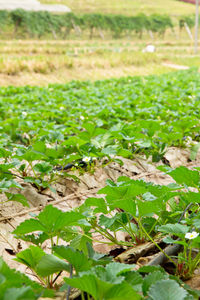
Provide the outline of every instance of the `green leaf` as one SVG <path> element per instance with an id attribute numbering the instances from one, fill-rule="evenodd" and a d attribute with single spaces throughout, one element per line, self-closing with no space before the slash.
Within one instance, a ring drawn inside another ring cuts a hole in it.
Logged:
<path id="1" fill-rule="evenodd" d="M 84 216 L 79 213 L 71 211 L 65 213 L 51 205 L 45 207 L 43 211 L 36 217 L 38 219 L 30 219 L 25 221 L 18 226 L 13 232 L 13 233 L 18 235 L 18 236 L 32 232 L 36 231 L 40 231 L 44 233 L 43 238 L 43 242 L 46 238 L 50 238 L 59 234 L 63 231 L 65 227 L 75 225 L 79 225 L 78 221 L 79 221 L 85 218 Z"/>
<path id="2" fill-rule="evenodd" d="M 113 231 L 114 231 L 120 228 L 123 224 L 127 224 L 129 220 L 129 219 L 126 213 L 116 213 L 116 215 L 110 218 L 104 215 L 100 215 L 99 220 L 99 225 L 109 229 Z"/>
<path id="3" fill-rule="evenodd" d="M 34 246 L 31 245 L 29 248 L 23 251 L 19 252 L 16 256 L 17 257 L 15 260 L 23 264 L 24 264 L 30 268 L 30 269 L 35 270 L 36 270 L 36 267 L 40 260 L 45 254 L 45 253 L 40 247 Z"/>
<path id="4" fill-rule="evenodd" d="M 4 283 L 6 279 L 1 273 L 0 276 L 0 285 Z"/>
<path id="5" fill-rule="evenodd" d="M 75 238 L 71 240 L 70 245 L 72 247 L 76 249 L 84 252 L 84 254 L 87 254 L 88 252 L 87 243 L 91 243 L 91 239 L 86 236 L 79 234 L 75 236 Z"/>
<path id="6" fill-rule="evenodd" d="M 111 204 L 109 204 L 109 207 L 112 209 L 116 208 L 120 208 L 127 212 L 128 213 L 129 213 L 133 216 L 135 216 L 136 212 L 136 204 L 134 200 L 128 199 L 122 199 L 124 200 L 119 200 L 115 201 Z"/>
<path id="7" fill-rule="evenodd" d="M 17 188 L 22 189 L 22 186 L 14 180 L 10 179 L 12 180 L 8 180 L 4 179 L 0 181 L 0 190 L 2 191 L 6 191 L 11 188 Z"/>
<path id="8" fill-rule="evenodd" d="M 182 225 L 177 223 L 178 224 L 168 224 L 160 226 L 157 229 L 158 231 L 163 232 L 169 234 L 171 234 L 181 237 L 186 234 L 189 230 L 189 229 L 186 225 Z"/>
<path id="9" fill-rule="evenodd" d="M 108 269 L 104 268 L 103 266 L 99 265 L 94 267 L 89 271 L 86 273 L 95 274 L 96 278 L 101 282 L 100 284 L 104 284 L 103 283 L 106 282 L 110 284 L 111 284 L 110 287 L 111 287 L 112 284 L 120 284 L 124 281 L 124 277 L 122 276 L 113 276 L 114 274 L 112 276 L 112 268 Z M 109 264 L 106 266 L 107 267 Z M 123 274 L 123 269 L 122 272 Z"/>
<path id="10" fill-rule="evenodd" d="M 101 253 L 95 252 L 91 244 L 92 243 L 87 243 L 88 255 L 88 257 L 92 260 L 94 265 L 96 264 L 99 265 L 97 264 L 102 264 L 104 265 L 110 262 L 112 259 L 111 257 L 107 257 L 107 255 Z"/>
<path id="11" fill-rule="evenodd" d="M 163 273 L 165 273 L 165 271 L 162 267 L 158 266 L 144 266 L 140 268 L 139 271 L 141 273 L 148 273 L 160 271 Z"/>
<path id="12" fill-rule="evenodd" d="M 106 267 L 98 266 L 94 268 L 87 272 L 80 274 L 80 277 L 76 278 L 68 279 L 70 278 L 65 278 L 65 280 L 68 284 L 72 286 L 80 289 L 87 292 L 92 295 L 95 300 L 102 299 L 132 299 L 140 299 L 141 297 L 133 289 L 130 284 L 124 281 L 124 277 L 118 275 L 125 273 L 133 267 L 128 265 L 117 263 L 109 263 Z"/>
<path id="13" fill-rule="evenodd" d="M 14 288 L 15 287 L 7 289 L 4 295 L 3 300 L 9 300 L 7 299 L 18 300 L 32 300 L 37 299 L 37 297 L 31 289 L 30 287 L 26 287 Z"/>
<path id="14" fill-rule="evenodd" d="M 157 199 L 153 201 L 141 201 L 137 200 L 137 202 L 139 213 L 140 216 L 144 216 L 148 215 L 152 213 L 156 213 L 155 214 L 162 210 L 163 210 L 163 203 L 162 199 Z"/>
<path id="15" fill-rule="evenodd" d="M 190 192 L 184 193 L 179 194 L 183 197 L 183 199 L 187 201 L 187 203 L 192 203 L 190 202 L 195 203 L 200 203 L 200 193 L 194 192 L 188 191 Z"/>
<path id="16" fill-rule="evenodd" d="M 71 211 L 69 212 L 63 213 L 62 211 L 51 205 L 47 205 L 44 209 L 38 216 L 39 221 L 45 226 L 47 231 L 50 233 L 57 232 L 61 230 L 66 226 L 77 225 L 79 220 L 85 218 L 84 216 L 79 213 Z"/>
<path id="17" fill-rule="evenodd" d="M 129 181 L 131 182 L 124 182 L 124 186 L 116 186 L 118 187 L 112 186 L 107 186 L 99 191 L 98 194 L 105 194 L 107 195 L 106 198 L 109 202 L 110 203 L 114 202 L 116 200 L 129 199 L 133 199 L 138 195 L 142 194 L 146 192 L 145 183 L 144 185 L 138 184 L 133 181 Z"/>
<path id="18" fill-rule="evenodd" d="M 70 247 L 66 246 L 54 246 L 53 249 L 57 255 L 68 261 L 75 269 L 77 273 L 83 271 L 89 270 L 91 268 L 92 262 L 81 252 Z"/>
<path id="19" fill-rule="evenodd" d="M 54 255 L 50 254 L 47 254 L 41 258 L 37 266 L 37 268 L 36 270 L 39 275 L 45 277 L 57 272 L 64 270 L 70 272 L 70 269 L 69 264 Z"/>
<path id="20" fill-rule="evenodd" d="M 107 212 L 107 206 L 104 199 L 102 198 L 87 198 L 85 201 L 84 205 L 87 207 L 92 207 L 90 206 L 98 207 L 93 211 L 96 213 L 97 213 L 101 212 L 106 214 Z"/>
<path id="21" fill-rule="evenodd" d="M 142 292 L 142 288 L 143 278 L 139 273 L 135 271 L 130 271 L 132 272 L 127 272 L 125 275 L 124 273 L 126 282 L 128 282 L 134 289 L 134 290 L 138 292 Z"/>
<path id="22" fill-rule="evenodd" d="M 123 282 L 123 283 L 114 286 L 108 290 L 104 297 L 105 300 L 128 300 L 132 299 L 137 300 L 141 299 L 141 297 L 127 282 Z"/>
<path id="23" fill-rule="evenodd" d="M 21 194 L 14 194 L 6 192 L 5 193 L 5 194 L 9 201 L 15 201 L 20 203 L 24 206 L 30 207 L 29 206 L 29 205 L 27 200 L 25 196 Z"/>
<path id="24" fill-rule="evenodd" d="M 24 287 L 30 287 L 32 291 L 34 291 L 35 299 L 40 295 L 45 297 L 53 297 L 54 293 L 53 291 L 46 288 L 45 289 L 40 285 L 37 283 L 33 281 L 23 274 L 13 269 L 10 269 L 3 260 L 4 259 L 0 258 L 0 273 L 3 277 L 4 275 L 5 280 L 2 285 L 1 283 L 0 286 L 0 299 L 8 300 L 13 299 L 14 299 L 16 293 L 17 296 L 18 294 L 18 290 L 23 290 Z M 25 291 L 25 296 L 20 298 L 20 300 L 28 300 L 28 293 L 27 291 L 27 295 Z M 14 288 L 17 288 L 17 290 L 13 290 L 9 290 Z M 14 294 L 13 296 L 12 298 L 12 294 Z"/>
<path id="25" fill-rule="evenodd" d="M 38 220 L 34 219 L 28 219 L 30 220 L 26 220 L 18 225 L 17 227 L 13 232 L 13 233 L 18 235 L 22 234 L 26 234 L 31 232 L 40 231 L 45 231 L 45 229 L 44 225 L 41 224 Z"/>
<path id="26" fill-rule="evenodd" d="M 181 300 L 186 299 L 185 297 L 189 294 L 181 287 L 180 287 L 176 281 L 169 279 L 166 280 L 162 280 L 157 282 L 153 285 L 151 287 L 148 294 L 149 298 L 153 300 Z"/>
<path id="27" fill-rule="evenodd" d="M 45 142 L 39 141 L 38 141 L 32 145 L 33 149 L 38 152 L 45 153 L 46 149 L 46 145 Z"/>
<path id="28" fill-rule="evenodd" d="M 187 247 L 187 243 L 183 241 L 175 240 L 168 236 L 164 238 L 163 241 L 164 242 L 168 244 L 179 244 Z"/>
<path id="29" fill-rule="evenodd" d="M 163 273 L 159 271 L 155 272 L 153 272 L 144 277 L 142 288 L 144 296 L 147 296 L 148 292 L 149 289 L 151 285 L 162 279 L 167 279 L 168 277 L 168 275 Z"/>
<path id="30" fill-rule="evenodd" d="M 34 165 L 33 169 L 37 172 L 44 174 L 47 174 L 52 171 L 53 168 L 49 163 L 45 162 L 41 162 L 43 163 L 38 163 Z"/>
<path id="31" fill-rule="evenodd" d="M 199 185 L 200 180 L 200 176 L 198 171 L 191 170 L 183 166 L 181 166 L 170 172 L 168 172 L 168 176 L 169 175 L 179 184 L 184 185 L 184 184 L 188 186 L 189 187 L 195 187 Z"/>
<path id="32" fill-rule="evenodd" d="M 98 283 L 94 275 L 91 274 L 87 275 L 87 274 L 77 278 L 64 278 L 65 282 L 71 286 L 75 288 L 77 288 L 88 293 L 96 300 L 101 299 L 100 296 L 101 294 L 102 296 L 103 292 L 102 290 L 99 294 Z M 111 284 L 109 284 L 105 283 L 104 287 L 104 291 L 106 288 L 106 290 L 110 288 Z"/>
<path id="33" fill-rule="evenodd" d="M 190 154 L 190 160 L 195 160 L 199 149 L 200 149 L 200 143 L 197 144 L 192 146 Z"/>
<path id="34" fill-rule="evenodd" d="M 113 262 L 106 265 L 106 269 L 105 267 L 107 274 L 107 279 L 108 281 L 110 277 L 111 282 L 114 276 L 115 277 L 123 273 L 131 270 L 137 266 L 135 264 L 129 265 L 121 263 Z"/>

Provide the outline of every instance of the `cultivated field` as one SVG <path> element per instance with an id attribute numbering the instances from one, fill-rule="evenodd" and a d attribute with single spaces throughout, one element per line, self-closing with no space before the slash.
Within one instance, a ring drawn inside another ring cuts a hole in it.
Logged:
<path id="1" fill-rule="evenodd" d="M 35 16 L 18 11 L 10 16 L 10 20 L 0 34 L 0 143 L 0 300 L 43 300 L 48 299 L 65 300 L 198 300 L 200 296 L 200 206 L 200 104 L 200 56 L 194 55 L 193 42 L 184 25 L 178 27 L 178 23 L 162 32 L 150 30 L 148 26 L 142 27 L 141 36 L 137 31 L 125 29 L 113 40 L 113 31 L 89 27 L 83 21 L 81 29 L 73 23 L 69 35 L 62 39 L 63 22 L 59 29 L 55 26 L 41 34 L 42 40 L 36 39 L 45 27 L 49 15 L 38 15 L 45 17 L 42 23 L 34 27 L 38 31 L 34 34 L 29 23 Z M 88 0 L 43 0 L 42 3 L 65 4 L 71 8 L 75 14 L 91 13 L 120 14 L 129 15 L 141 13 L 166 13 L 177 22 L 180 16 L 194 13 L 195 6 L 172 0 L 128 0 L 124 1 Z M 143 50 L 152 43 L 156 50 L 153 54 Z M 54 15 L 50 22 L 58 20 Z"/>
<path id="2" fill-rule="evenodd" d="M 199 295 L 193 273 L 200 263 L 198 254 L 191 260 L 192 251 L 199 248 L 199 192 L 200 188 L 199 157 L 199 92 L 200 74 L 193 70 L 143 78 L 139 77 L 131 77 L 94 82 L 76 81 L 63 85 L 50 85 L 46 88 L 36 87 L 11 87 L 0 89 L 1 123 L 1 162 L 0 167 L 1 185 L 1 232 L 0 236 L 1 254 L 9 266 L 25 273 L 28 277 L 10 270 L 2 260 L 0 266 L 1 277 L 0 290 L 5 299 L 19 291 L 24 300 L 30 295 L 29 299 L 38 299 L 40 295 L 58 299 L 79 299 L 79 294 L 84 299 L 145 299 L 147 294 L 154 300 L 158 300 L 162 291 L 166 288 L 166 294 L 177 300 L 177 290 L 180 295 L 178 299 L 198 299 Z M 171 249 L 173 256 L 180 252 L 176 259 L 169 257 L 167 244 L 174 244 Z M 171 264 L 171 269 L 165 263 L 165 257 Z M 176 279 L 169 274 L 177 274 Z M 163 250 L 167 251 L 163 259 Z M 159 252 L 159 263 L 156 256 Z M 90 285 L 92 279 L 95 285 Z M 162 264 L 163 268 L 155 265 Z"/>

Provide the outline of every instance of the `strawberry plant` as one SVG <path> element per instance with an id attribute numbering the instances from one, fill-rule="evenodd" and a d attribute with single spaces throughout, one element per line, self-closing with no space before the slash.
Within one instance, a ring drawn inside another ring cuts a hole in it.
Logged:
<path id="1" fill-rule="evenodd" d="M 19 273 L 14 281 L 15 271 L 10 270 L 2 260 L 0 264 L 0 299 L 36 299 L 49 293 L 44 287 L 56 291 L 63 291 L 69 300 L 71 286 L 80 290 L 82 299 L 147 299 L 198 299 L 199 293 L 186 286 L 181 280 L 191 277 L 200 263 L 199 252 L 199 233 L 200 171 L 198 167 L 191 169 L 182 166 L 174 169 L 162 164 L 165 151 L 171 146 L 191 148 L 191 159 L 195 159 L 199 146 L 199 91 L 200 75 L 194 70 L 144 78 L 124 78 L 93 82 L 74 82 L 64 85 L 50 85 L 44 88 L 32 87 L 16 87 L 0 88 L 0 108 L 1 112 L 0 125 L 0 192 L 4 194 L 3 201 L 17 201 L 26 206 L 28 202 L 21 192 L 23 188 L 22 182 L 29 182 L 40 194 L 46 187 L 54 191 L 51 185 L 61 176 L 73 176 L 69 170 L 79 170 L 80 174 L 93 171 L 97 167 L 102 167 L 111 162 L 122 164 L 121 157 L 132 159 L 140 156 L 161 164 L 158 169 L 172 178 L 173 184 L 161 185 L 121 176 L 116 181 L 108 180 L 96 197 L 87 198 L 81 206 L 67 212 L 62 211 L 49 204 L 37 215 L 32 215 L 30 219 L 20 223 L 13 232 L 16 238 L 27 241 L 31 246 L 16 254 L 15 260 L 29 268 L 39 283 L 34 283 Z M 103 238 L 98 242 L 107 244 L 125 250 L 149 242 L 154 243 L 156 251 L 161 252 L 173 265 L 172 276 L 159 266 L 144 266 L 137 270 L 136 266 L 116 262 L 112 256 L 93 251 L 93 244 L 96 240 L 96 233 Z M 168 244 L 180 244 L 179 254 L 169 255 L 164 251 Z M 129 236 L 127 240 L 118 237 L 119 231 Z M 58 278 L 62 276 L 65 284 L 58 284 Z M 46 242 L 50 248 L 44 250 Z"/>

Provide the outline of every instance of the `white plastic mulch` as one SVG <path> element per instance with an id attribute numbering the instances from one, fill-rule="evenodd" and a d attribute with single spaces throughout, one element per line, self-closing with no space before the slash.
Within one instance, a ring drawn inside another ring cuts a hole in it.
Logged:
<path id="1" fill-rule="evenodd" d="M 28 10 L 39 11 L 43 10 L 53 12 L 70 12 L 71 10 L 71 9 L 64 5 L 50 5 L 42 4 L 37 0 L 0 0 L 0 10 L 12 10 L 22 8 L 20 9 Z"/>

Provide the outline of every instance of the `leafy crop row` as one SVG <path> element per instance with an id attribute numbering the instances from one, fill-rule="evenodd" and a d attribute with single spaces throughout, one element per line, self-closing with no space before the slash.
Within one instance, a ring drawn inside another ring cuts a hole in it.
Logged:
<path id="1" fill-rule="evenodd" d="M 20 224 L 13 232 L 17 238 L 30 242 L 32 246 L 16 254 L 16 260 L 32 270 L 40 284 L 33 283 L 24 276 L 8 268 L 4 262 L 0 260 L 0 299 L 37 299 L 41 296 L 50 296 L 53 289 L 60 289 L 65 292 L 68 300 L 71 287 L 79 288 L 83 298 L 99 300 L 108 299 L 143 299 L 148 296 L 152 300 L 169 299 L 174 300 L 191 299 L 198 299 L 198 293 L 182 283 L 181 279 L 190 278 L 200 261 L 199 253 L 194 251 L 200 247 L 199 227 L 199 202 L 200 178 L 199 167 L 192 170 L 182 167 L 173 170 L 166 165 L 159 168 L 173 178 L 174 183 L 167 186 L 163 186 L 132 180 L 126 177 L 120 177 L 116 182 L 108 181 L 106 186 L 100 191 L 102 198 L 88 198 L 83 205 L 69 212 L 64 212 L 50 205 L 45 207 L 40 214 Z M 10 188 L 15 187 L 19 192 L 22 188 L 17 179 L 18 177 L 31 184 L 40 191 L 47 187 L 61 175 L 68 174 L 61 169 L 78 168 L 82 171 L 92 168 L 97 161 L 116 161 L 121 163 L 120 156 L 130 158 L 140 154 L 156 161 L 162 160 L 166 149 L 171 146 L 185 147 L 190 141 L 191 159 L 195 159 L 195 152 L 199 145 L 200 75 L 196 70 L 191 70 L 144 78 L 133 77 L 93 82 L 74 82 L 64 85 L 50 85 L 46 88 L 32 87 L 9 87 L 0 89 L 0 190 L 9 201 L 17 201 L 28 207 L 27 199 L 19 193 L 12 193 Z M 175 259 L 166 254 L 172 265 L 175 276 L 167 273 L 161 267 L 147 266 L 136 270 L 134 265 L 127 265 L 111 261 L 112 258 L 95 252 L 92 247 L 93 234 L 98 232 L 104 238 L 106 243 L 126 247 L 131 247 L 145 241 L 152 241 L 159 251 L 164 252 L 157 238 L 161 236 L 165 244 L 176 244 L 180 248 L 179 255 Z M 57 286 L 56 280 L 64 271 L 68 273 L 63 287 Z M 130 241 L 122 241 L 117 238 L 117 231 L 128 232 Z M 43 243 L 48 240 L 51 244 L 51 253 L 45 253 L 42 249 Z M 61 246 L 60 240 L 67 242 L 67 246 Z M 121 210 L 116 214 L 116 208 Z"/>
<path id="2" fill-rule="evenodd" d="M 37 299 L 40 295 L 49 296 L 50 289 L 65 291 L 68 300 L 71 287 L 78 288 L 82 293 L 82 299 L 92 299 L 96 300 L 111 299 L 145 299 L 147 295 L 151 300 L 168 299 L 176 300 L 191 299 L 198 299 L 200 294 L 183 283 L 181 279 L 189 279 L 200 262 L 200 256 L 198 252 L 194 258 L 193 249 L 199 250 L 200 246 L 199 227 L 200 177 L 199 168 L 192 170 L 182 167 L 173 170 L 169 168 L 162 167 L 161 169 L 174 179 L 176 183 L 165 186 L 156 185 L 142 181 L 131 180 L 127 177 L 120 177 L 117 182 L 108 181 L 106 187 L 100 190 L 98 194 L 104 194 L 103 198 L 88 198 L 82 206 L 68 212 L 63 212 L 53 206 L 49 205 L 37 216 L 21 223 L 14 231 L 16 238 L 31 242 L 33 245 L 17 254 L 15 260 L 31 269 L 38 279 L 42 286 L 32 283 L 26 278 L 18 274 L 15 279 L 8 282 L 9 271 L 13 278 L 13 271 L 9 270 L 2 261 L 0 268 L 1 273 L 0 282 L 1 300 L 9 296 L 13 299 Z M 137 271 L 134 264 L 125 264 L 118 262 L 113 262 L 110 256 L 94 252 L 92 247 L 93 235 L 96 231 L 104 237 L 104 243 L 119 245 L 124 245 L 132 247 L 144 241 L 152 241 L 159 250 L 164 253 L 160 246 L 156 241 L 157 236 L 163 235 L 162 239 L 165 244 L 179 244 L 182 248 L 175 260 L 165 254 L 174 267 L 174 273 L 177 277 L 168 274 L 161 267 L 149 266 L 142 267 Z M 116 237 L 117 231 L 124 231 L 129 233 L 131 238 L 129 242 L 120 241 Z M 63 271 L 67 272 L 70 276 L 64 278 L 65 284 L 61 287 L 56 285 L 56 281 Z M 51 254 L 45 253 L 42 249 L 43 243 L 47 240 L 51 240 Z M 67 247 L 59 244 L 61 240 L 68 243 Z M 115 208 L 121 208 L 121 212 L 115 212 Z M 193 192 L 191 188 L 196 188 L 198 192 Z M 47 288 L 46 295 L 43 287 Z M 186 210 L 190 207 L 190 213 Z"/>
<path id="3" fill-rule="evenodd" d="M 50 33 L 53 37 L 66 38 L 73 29 L 80 34 L 82 31 L 89 30 L 91 39 L 93 37 L 94 29 L 98 30 L 111 32 L 114 38 L 118 38 L 123 34 L 131 33 L 133 32 L 142 37 L 143 31 L 151 30 L 151 31 L 160 35 L 164 35 L 165 31 L 169 28 L 173 28 L 173 23 L 170 17 L 166 15 L 162 15 L 154 14 L 150 16 L 146 16 L 145 14 L 141 14 L 131 17 L 120 15 L 87 14 L 80 16 L 70 13 L 59 15 L 46 12 L 28 12 L 20 9 L 9 12 L 5 11 L 0 11 L 0 23 L 2 32 L 7 26 L 13 26 L 15 36 L 17 34 L 23 37 L 24 35 L 30 38 L 36 37 L 40 38 Z M 184 26 L 184 22 L 187 22 L 190 27 L 194 26 L 193 15 L 179 18 L 180 29 Z"/>

